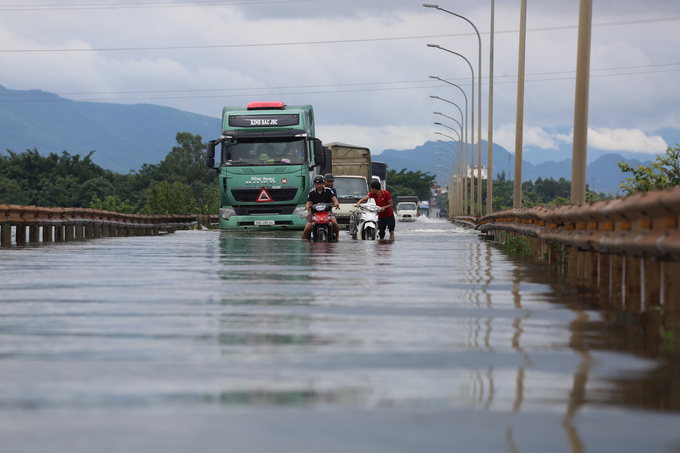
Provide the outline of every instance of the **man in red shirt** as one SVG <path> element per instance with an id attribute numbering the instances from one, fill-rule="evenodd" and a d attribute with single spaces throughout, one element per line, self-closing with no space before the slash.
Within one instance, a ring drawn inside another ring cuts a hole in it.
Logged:
<path id="1" fill-rule="evenodd" d="M 393 203 L 392 198 L 389 192 L 385 190 L 381 190 L 380 182 L 374 180 L 371 184 L 371 190 L 369 194 L 361 199 L 355 206 L 358 207 L 370 198 L 374 198 L 376 205 L 381 208 L 378 214 L 378 222 L 379 238 L 382 240 L 385 236 L 385 229 L 388 228 L 390 233 L 389 240 L 392 241 L 395 239 L 394 231 L 395 227 L 395 219 L 392 207 Z"/>

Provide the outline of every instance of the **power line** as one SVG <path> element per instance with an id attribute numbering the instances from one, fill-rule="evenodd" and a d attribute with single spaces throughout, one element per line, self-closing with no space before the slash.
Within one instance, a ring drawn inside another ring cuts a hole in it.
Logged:
<path id="1" fill-rule="evenodd" d="M 89 95 L 105 95 L 171 93 L 189 93 L 208 92 L 213 93 L 217 91 L 244 91 L 249 90 L 253 91 L 316 88 L 349 87 L 354 86 L 368 86 L 413 83 L 433 83 L 433 80 L 416 80 L 373 82 L 364 82 L 340 84 L 306 85 L 267 87 L 218 88 L 204 89 L 170 90 L 115 91 L 101 92 L 71 92 L 49 93 L 42 94 L 38 93 L 12 93 L 0 94 L 0 96 L 49 96 L 53 95 L 66 96 Z M 652 68 L 659 68 L 673 66 L 680 66 L 680 63 L 669 63 L 665 64 L 628 66 L 626 67 L 604 68 L 591 69 L 591 72 L 639 69 Z M 575 71 L 555 71 L 553 72 L 546 72 L 527 74 L 528 77 L 565 74 L 573 74 Z M 467 85 L 468 77 L 457 79 L 446 79 L 450 81 L 462 81 L 461 85 Z M 609 75 L 617 75 L 640 74 L 638 73 L 625 73 L 621 74 L 606 74 Z M 667 72 L 669 71 L 648 71 L 643 73 Z M 562 80 L 560 79 L 544 79 L 547 80 Z M 505 76 L 508 77 L 516 77 L 516 75 Z M 601 77 L 596 74 L 591 77 Z M 496 83 L 506 83 L 505 81 L 501 82 L 497 81 Z M 489 77 L 483 77 L 485 80 Z"/>
<path id="2" fill-rule="evenodd" d="M 165 100 L 182 99 L 197 99 L 231 97 L 280 96 L 349 93 L 391 91 L 396 91 L 420 89 L 443 88 L 448 87 L 448 85 L 437 85 L 435 86 L 400 87 L 382 88 L 374 88 L 347 90 L 308 91 L 273 93 L 247 93 L 231 94 L 222 96 L 213 94 L 184 96 L 141 97 L 119 98 L 103 98 L 81 99 L 76 101 L 68 99 L 39 99 L 17 100 L 0 100 L 0 103 L 41 102 L 81 102 L 124 101 Z M 680 71 L 680 68 L 655 71 L 643 71 L 632 73 L 609 74 L 591 75 L 591 78 L 597 78 L 619 76 L 676 72 Z M 532 79 L 526 82 L 538 82 L 572 80 L 576 77 L 556 77 L 554 78 Z M 294 89 L 307 88 L 304 86 L 285 88 L 283 87 L 259 88 L 251 88 L 251 90 L 280 89 Z M 375 82 L 371 84 L 399 83 L 417 83 L 430 82 L 432 81 L 424 81 L 401 82 Z M 515 80 L 501 81 L 494 82 L 494 84 L 516 84 Z M 346 84 L 359 86 L 368 84 Z M 312 88 L 325 86 L 313 86 L 306 86 Z M 137 92 L 140 93 L 154 93 L 152 92 Z"/>
<path id="3" fill-rule="evenodd" d="M 66 5 L 0 5 L 0 11 L 63 11 L 86 10 L 136 9 L 163 8 L 191 7 L 198 6 L 217 6 L 250 5 L 289 3 L 315 2 L 320 0 L 239 0 L 219 0 L 211 1 L 206 0 L 202 1 L 171 2 L 157 3 L 123 3 L 114 5 L 112 4 L 88 4 Z"/>
<path id="4" fill-rule="evenodd" d="M 221 45 L 174 46 L 140 47 L 94 48 L 52 49 L 10 49 L 0 50 L 0 53 L 8 54 L 13 53 L 85 52 L 141 51 L 217 49 L 238 48 L 269 47 L 340 44 L 374 42 L 381 42 L 441 38 L 472 36 L 477 36 L 473 33 L 459 33 L 457 34 L 431 35 L 396 37 L 352 39 L 336 40 L 269 43 L 233 44 Z M 593 24 L 593 27 L 602 27 L 676 21 L 680 20 L 680 16 L 674 17 L 661 18 Z M 528 29 L 527 31 L 535 32 L 572 29 L 577 29 L 578 25 L 560 26 Z M 518 33 L 518 30 L 507 30 L 505 31 L 495 31 L 496 34 Z M 316 1 L 314 0 L 292 0 L 296 1 Z M 481 32 L 481 34 L 488 34 L 488 32 Z"/>

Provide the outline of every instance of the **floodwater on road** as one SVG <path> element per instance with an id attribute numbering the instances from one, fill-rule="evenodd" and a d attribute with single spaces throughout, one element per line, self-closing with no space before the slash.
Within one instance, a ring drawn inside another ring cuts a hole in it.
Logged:
<path id="1" fill-rule="evenodd" d="M 299 240 L 300 232 L 184 231 L 158 237 L 111 238 L 0 249 L 0 452 L 396 452 L 644 452 L 680 450 L 680 359 L 674 346 L 650 340 L 644 331 L 658 325 L 653 317 L 598 310 L 596 293 L 563 285 L 558 273 L 504 254 L 501 249 L 443 220 L 420 219 L 412 224 L 397 223 L 396 242 L 351 241 L 343 232 L 339 243 L 315 244 Z"/>

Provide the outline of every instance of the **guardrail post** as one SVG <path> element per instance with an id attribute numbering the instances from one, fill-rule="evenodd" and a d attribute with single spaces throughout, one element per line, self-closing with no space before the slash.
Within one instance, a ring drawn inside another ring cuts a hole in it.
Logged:
<path id="1" fill-rule="evenodd" d="M 25 245 L 27 241 L 27 228 L 24 223 L 20 225 L 17 225 L 15 230 L 16 244 L 19 245 Z"/>
<path id="2" fill-rule="evenodd" d="M 76 222 L 75 217 L 75 208 L 63 208 L 64 212 L 63 216 L 64 220 L 64 241 L 73 241 L 74 239 L 75 232 L 74 230 Z"/>
<path id="3" fill-rule="evenodd" d="M 43 207 L 39 209 L 39 223 L 42 227 L 42 243 L 49 243 L 53 242 L 53 216 L 54 212 L 52 208 Z"/>
<path id="4" fill-rule="evenodd" d="M 622 292 L 623 290 L 624 268 L 625 257 L 620 255 L 611 255 L 610 259 L 611 263 L 610 270 L 610 298 L 613 308 L 619 310 L 624 307 L 624 301 Z"/>
<path id="5" fill-rule="evenodd" d="M 54 227 L 54 242 L 58 242 L 59 243 L 64 242 L 64 228 L 63 224 Z"/>
<path id="6" fill-rule="evenodd" d="M 567 267 L 568 277 L 572 282 L 572 284 L 576 284 L 578 277 L 578 255 L 579 253 L 577 248 L 573 247 L 569 247 L 565 246 L 568 251 L 568 256 Z"/>
<path id="7" fill-rule="evenodd" d="M 589 251 L 584 253 L 584 278 L 593 280 L 597 282 L 598 274 L 599 274 L 598 257 L 599 254 L 596 252 Z"/>
<path id="8" fill-rule="evenodd" d="M 662 298 L 661 302 L 662 306 L 662 310 L 666 313 L 671 312 L 680 313 L 680 280 L 677 275 L 680 275 L 680 262 L 674 261 L 663 262 L 663 270 L 662 274 L 663 278 L 663 284 L 661 290 Z"/>
<path id="9" fill-rule="evenodd" d="M 601 298 L 603 307 L 608 307 L 611 299 L 611 254 L 603 253 L 598 253 L 598 267 L 597 276 L 598 286 L 604 297 Z"/>
<path id="10" fill-rule="evenodd" d="M 662 267 L 660 262 L 652 258 L 644 258 L 643 261 L 644 265 L 642 279 L 642 292 L 641 299 L 642 310 L 644 311 L 651 307 L 660 307 L 661 291 L 661 275 Z"/>
<path id="11" fill-rule="evenodd" d="M 10 207 L 4 204 L 0 204 L 0 246 L 5 247 L 9 247 L 11 244 L 11 230 L 10 215 L 9 211 Z"/>
<path id="12" fill-rule="evenodd" d="M 4 247 L 8 247 L 11 245 L 12 233 L 12 228 L 11 224 L 6 223 L 8 224 L 2 224 L 0 227 L 1 228 L 0 235 L 0 246 Z"/>
<path id="13" fill-rule="evenodd" d="M 625 285 L 624 295 L 625 311 L 635 313 L 639 313 L 641 310 L 641 272 L 642 274 L 641 258 L 632 256 L 627 256 L 625 262 L 626 262 L 625 279 L 624 285 Z"/>

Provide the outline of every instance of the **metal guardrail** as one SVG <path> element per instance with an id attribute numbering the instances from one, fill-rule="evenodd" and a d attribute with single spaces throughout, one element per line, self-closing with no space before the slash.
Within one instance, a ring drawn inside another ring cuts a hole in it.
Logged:
<path id="1" fill-rule="evenodd" d="M 178 215 L 151 215 L 129 214 L 85 208 L 68 208 L 25 206 L 0 204 L 0 245 L 9 246 L 14 242 L 18 244 L 44 242 L 63 242 L 83 238 L 155 235 L 165 232 L 188 229 L 196 225 L 197 218 L 196 214 Z M 13 242 L 12 227 L 16 228 Z"/>
<path id="2" fill-rule="evenodd" d="M 669 308 L 680 311 L 680 197 L 680 186 L 670 189 L 641 193 L 622 198 L 559 207 L 552 209 L 541 207 L 514 209 L 497 212 L 481 217 L 454 217 L 455 222 L 476 229 L 498 242 L 504 243 L 520 236 L 525 236 L 531 255 L 547 264 L 564 264 L 571 281 L 581 284 L 588 279 L 613 297 L 638 306 L 643 310 L 652 306 Z"/>

